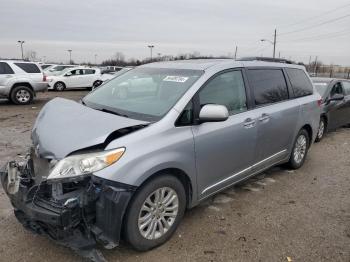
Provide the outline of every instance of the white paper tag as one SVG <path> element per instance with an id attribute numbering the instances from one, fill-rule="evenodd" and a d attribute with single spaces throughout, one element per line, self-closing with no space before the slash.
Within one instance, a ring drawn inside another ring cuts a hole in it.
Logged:
<path id="1" fill-rule="evenodd" d="M 162 80 L 164 81 L 168 81 L 180 83 L 183 83 L 187 81 L 189 77 L 175 76 L 167 76 Z"/>

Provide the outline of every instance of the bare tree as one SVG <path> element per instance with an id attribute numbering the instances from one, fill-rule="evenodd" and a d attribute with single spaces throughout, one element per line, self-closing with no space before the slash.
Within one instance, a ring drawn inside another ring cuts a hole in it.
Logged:
<path id="1" fill-rule="evenodd" d="M 29 50 L 26 52 L 25 59 L 26 60 L 33 61 L 37 61 L 38 59 L 37 52 L 33 50 Z"/>
<path id="2" fill-rule="evenodd" d="M 118 62 L 124 62 L 125 60 L 125 55 L 121 52 L 116 52 L 115 56 L 114 54 L 114 59 Z"/>

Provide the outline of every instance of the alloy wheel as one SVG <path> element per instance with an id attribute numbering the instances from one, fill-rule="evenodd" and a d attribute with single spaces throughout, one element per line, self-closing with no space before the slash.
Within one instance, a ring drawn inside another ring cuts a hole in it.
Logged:
<path id="1" fill-rule="evenodd" d="M 323 120 L 321 120 L 319 126 L 318 132 L 317 136 L 319 140 L 320 139 L 323 137 L 325 129 L 325 124 Z"/>
<path id="2" fill-rule="evenodd" d="M 27 103 L 30 99 L 31 95 L 30 94 L 27 90 L 21 89 L 16 93 L 16 99 L 21 103 Z"/>
<path id="3" fill-rule="evenodd" d="M 297 139 L 294 150 L 293 154 L 295 162 L 299 164 L 300 163 L 302 162 L 306 154 L 307 146 L 307 139 L 304 135 L 300 135 Z"/>
<path id="4" fill-rule="evenodd" d="M 156 190 L 149 195 L 144 202 L 139 213 L 138 223 L 138 227 L 140 232 L 143 237 L 149 240 L 157 239 L 165 235 L 167 231 L 171 228 L 175 221 L 178 214 L 179 206 L 179 199 L 177 193 L 171 188 L 167 187 L 163 187 Z"/>

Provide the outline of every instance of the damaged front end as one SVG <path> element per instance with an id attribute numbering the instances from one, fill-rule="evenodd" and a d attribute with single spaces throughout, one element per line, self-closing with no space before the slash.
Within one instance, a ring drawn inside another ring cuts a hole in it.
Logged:
<path id="1" fill-rule="evenodd" d="M 91 174 L 83 176 L 73 180 L 48 180 L 47 177 L 53 167 L 49 159 L 39 158 L 32 149 L 25 161 L 21 162 L 12 161 L 0 172 L 2 185 L 14 208 L 15 217 L 27 228 L 39 234 L 45 234 L 59 243 L 76 250 L 85 250 L 93 248 L 97 243 L 101 243 L 104 247 L 109 249 L 118 245 L 120 238 L 123 217 L 128 203 L 136 188 L 131 186 L 99 178 Z"/>

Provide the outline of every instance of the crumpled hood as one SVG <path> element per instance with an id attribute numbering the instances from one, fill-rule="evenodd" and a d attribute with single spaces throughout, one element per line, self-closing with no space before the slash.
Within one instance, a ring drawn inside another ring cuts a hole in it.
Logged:
<path id="1" fill-rule="evenodd" d="M 74 101 L 61 98 L 55 98 L 46 104 L 41 111 L 38 116 L 32 131 L 32 138 L 35 149 L 40 156 L 45 158 L 60 159 L 65 157 L 70 153 L 77 150 L 104 143 L 106 139 L 112 132 L 129 127 L 148 124 L 150 122 L 139 121 L 99 111 L 88 107 Z"/>

